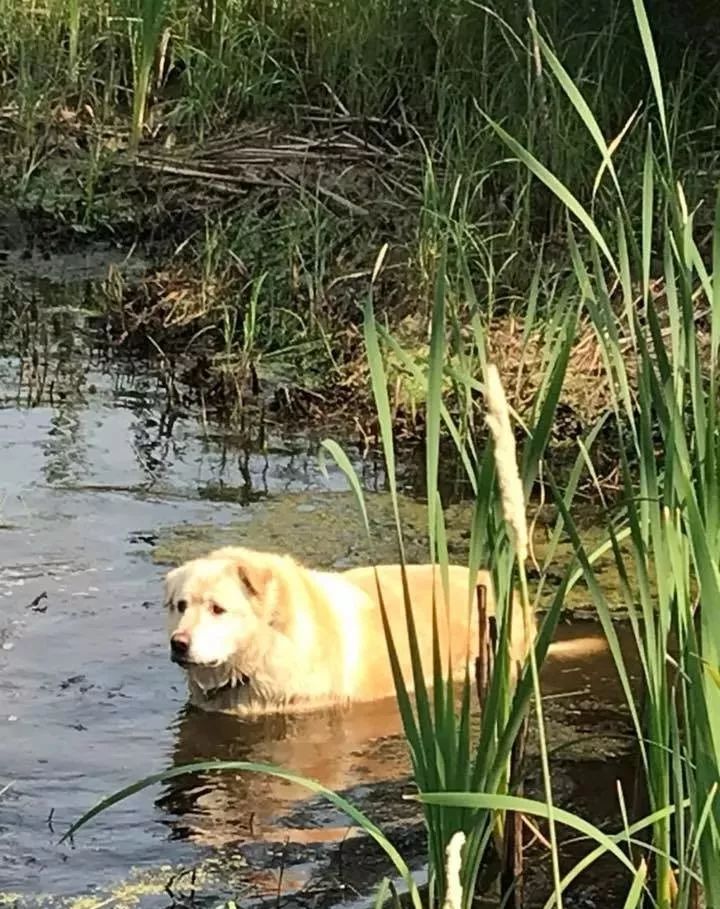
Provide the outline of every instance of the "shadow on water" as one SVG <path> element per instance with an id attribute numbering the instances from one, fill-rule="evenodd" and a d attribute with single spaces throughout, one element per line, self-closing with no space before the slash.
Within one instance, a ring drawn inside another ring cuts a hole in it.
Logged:
<path id="1" fill-rule="evenodd" d="M 245 720 L 189 710 L 180 673 L 168 662 L 158 593 L 165 563 L 227 540 L 289 550 L 324 567 L 369 559 L 343 475 L 334 468 L 321 472 L 314 439 L 268 421 L 245 436 L 210 425 L 174 394 L 153 363 L 134 362 L 102 344 L 102 318 L 92 296 L 59 289 L 51 279 L 29 285 L 19 276 L 11 303 L 23 319 L 2 326 L 0 366 L 0 784 L 12 783 L 0 799 L 0 905 L 98 907 L 183 905 L 189 893 L 202 905 L 216 905 L 221 896 L 247 900 L 289 894 L 296 903 L 325 905 L 366 892 L 388 868 L 366 840 L 349 835 L 346 818 L 296 786 L 267 777 L 235 774 L 178 778 L 153 795 L 131 799 L 83 831 L 74 848 L 58 847 L 58 837 L 76 817 L 106 793 L 144 775 L 198 758 L 244 759 L 278 764 L 344 792 L 379 821 L 420 868 L 423 835 L 416 808 L 400 796 L 409 791 L 407 758 L 394 702 L 288 717 Z M 563 805 L 582 805 L 588 816 L 606 818 L 615 780 L 628 775 L 627 721 L 609 657 L 593 624 L 563 625 L 555 655 L 544 670 L 550 733 L 561 757 L 556 780 Z M 376 556 L 395 559 L 381 469 L 356 457 L 356 466 L 375 507 Z M 423 557 L 423 507 L 405 502 L 410 551 Z M 468 535 L 460 531 L 450 550 L 459 555 Z"/>

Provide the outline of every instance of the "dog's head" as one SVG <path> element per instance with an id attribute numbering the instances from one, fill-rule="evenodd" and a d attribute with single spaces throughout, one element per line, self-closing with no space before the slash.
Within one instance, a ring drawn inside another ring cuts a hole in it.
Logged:
<path id="1" fill-rule="evenodd" d="M 192 560 L 169 572 L 165 582 L 165 592 L 171 659 L 186 669 L 215 669 L 231 662 L 243 673 L 242 659 L 244 654 L 249 659 L 267 631 L 282 631 L 283 577 L 281 557 L 242 548 L 230 547 L 213 552 L 206 557 Z"/>

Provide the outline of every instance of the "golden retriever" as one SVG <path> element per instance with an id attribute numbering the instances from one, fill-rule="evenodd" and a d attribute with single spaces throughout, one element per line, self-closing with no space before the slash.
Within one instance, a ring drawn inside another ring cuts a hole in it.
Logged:
<path id="1" fill-rule="evenodd" d="M 168 572 L 165 584 L 171 658 L 186 671 L 192 703 L 205 709 L 247 714 L 299 710 L 360 701 L 372 701 L 394 695 L 395 688 L 385 640 L 376 580 L 377 573 L 403 676 L 410 688 L 413 682 L 407 634 L 401 568 L 395 565 L 356 568 L 341 572 L 316 571 L 302 566 L 291 557 L 238 547 L 225 547 Z M 446 665 L 448 649 L 454 670 L 463 675 L 477 648 L 477 611 L 475 607 L 475 587 L 482 584 L 490 594 L 490 579 L 484 571 L 472 583 L 466 567 L 449 566 L 449 605 L 447 609 L 440 567 L 427 564 L 406 566 L 406 575 L 426 684 L 432 680 L 432 601 L 436 599 L 441 654 Z M 513 661 L 523 660 L 527 649 L 519 605 L 514 606 L 510 651 Z M 487 596 L 488 610 L 493 611 L 493 596 Z"/>

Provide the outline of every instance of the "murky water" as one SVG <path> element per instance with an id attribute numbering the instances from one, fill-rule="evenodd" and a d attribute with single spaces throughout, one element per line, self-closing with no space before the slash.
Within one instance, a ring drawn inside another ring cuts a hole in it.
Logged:
<path id="1" fill-rule="evenodd" d="M 94 391 L 84 396 L 57 387 L 55 403 L 26 408 L 16 405 L 18 362 L 0 360 L 0 536 L 2 551 L 0 575 L 0 784 L 12 783 L 0 802 L 0 891 L 72 895 L 84 886 L 110 882 L 140 860 L 160 862 L 190 857 L 181 842 L 170 843 L 163 821 L 172 815 L 141 798 L 112 814 L 112 834 L 101 824 L 74 850 L 57 847 L 57 836 L 72 818 L 117 784 L 164 766 L 187 749 L 210 755 L 216 748 L 210 729 L 185 714 L 182 678 L 167 658 L 158 593 L 162 569 L 151 560 L 152 544 L 163 527 L 209 522 L 218 527 L 238 518 L 239 507 L 206 499 L 207 488 L 250 485 L 251 497 L 344 487 L 344 481 L 332 468 L 324 479 L 314 458 L 306 454 L 307 443 L 285 439 L 266 456 L 244 458 L 221 438 L 208 439 L 198 421 L 181 417 L 174 422 L 172 437 L 165 438 L 149 378 L 126 384 L 103 372 L 88 371 L 84 383 Z M 237 742 L 262 741 L 264 734 L 236 728 Z M 220 722 L 216 742 L 227 742 L 230 731 Z M 317 741 L 327 724 L 319 724 Z M 189 742 L 205 742 L 206 750 Z"/>
<path id="2" fill-rule="evenodd" d="M 40 383 L 38 363 L 0 358 L 0 783 L 11 786 L 0 798 L 0 905 L 73 905 L 80 909 L 110 905 L 166 905 L 189 887 L 234 897 L 303 890 L 327 861 L 315 847 L 342 842 L 349 832 L 346 819 L 294 786 L 264 777 L 231 775 L 185 778 L 124 803 L 83 830 L 74 846 L 58 846 L 59 834 L 101 796 L 146 774 L 197 758 L 251 759 L 279 764 L 344 791 L 404 836 L 414 810 L 399 799 L 408 765 L 394 705 L 390 702 L 337 712 L 247 720 L 188 711 L 181 673 L 168 660 L 159 592 L 164 560 L 232 538 L 260 547 L 296 544 L 295 554 L 323 565 L 342 565 L 369 557 L 350 516 L 355 511 L 342 474 L 330 465 L 325 477 L 309 440 L 270 433 L 263 454 L 230 435 L 208 429 L 196 415 L 166 412 L 164 394 L 152 373 L 135 368 L 129 378 L 117 364 L 90 365 L 84 350 Z M 573 759 L 597 761 L 597 730 L 605 736 L 604 755 L 623 752 L 621 702 L 610 660 L 600 645 L 597 628 L 582 625 L 563 628 L 564 645 L 546 669 L 550 725 L 556 740 L 586 736 L 587 744 Z M 379 545 L 390 559 L 395 553 L 388 525 L 379 520 Z M 382 474 L 358 463 L 368 489 L 382 482 Z M 353 869 L 329 875 L 343 881 L 338 898 L 347 896 Z M 193 884 L 180 870 L 198 868 Z M 582 789 L 569 773 L 565 787 Z M 420 533 L 409 541 L 421 553 Z"/>

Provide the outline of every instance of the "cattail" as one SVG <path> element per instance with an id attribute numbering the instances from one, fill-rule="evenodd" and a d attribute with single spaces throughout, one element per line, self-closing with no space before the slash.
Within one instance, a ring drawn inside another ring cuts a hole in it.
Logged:
<path id="1" fill-rule="evenodd" d="M 504 518 L 511 530 L 519 560 L 524 562 L 528 555 L 528 537 L 523 490 L 517 464 L 515 439 L 512 429 L 507 401 L 497 367 L 493 364 L 488 364 L 485 388 L 485 397 L 487 410 L 486 421 L 494 440 L 495 458 Z"/>
<path id="2" fill-rule="evenodd" d="M 442 909 L 461 909 L 462 903 L 462 887 L 460 878 L 461 860 L 461 853 L 465 840 L 465 835 L 459 830 L 451 838 L 446 849 L 446 893 Z"/>

